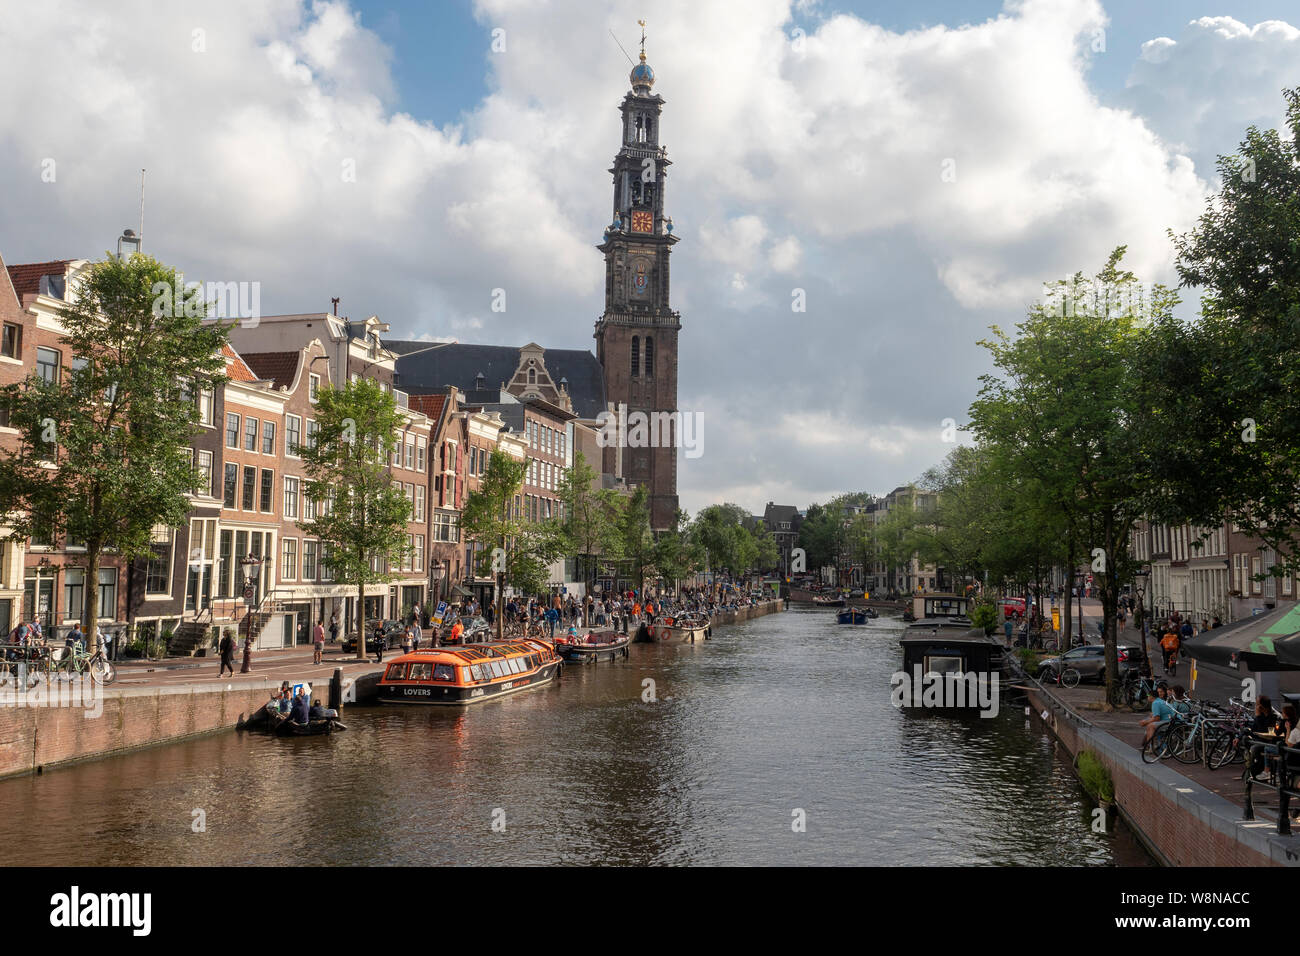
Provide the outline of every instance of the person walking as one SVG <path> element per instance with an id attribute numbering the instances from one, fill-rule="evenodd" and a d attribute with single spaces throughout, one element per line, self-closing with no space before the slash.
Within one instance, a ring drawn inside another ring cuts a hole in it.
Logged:
<path id="1" fill-rule="evenodd" d="M 322 663 L 322 657 L 325 631 L 322 623 L 318 620 L 313 630 L 314 664 L 318 665 Z"/>
<path id="2" fill-rule="evenodd" d="M 375 663 L 382 663 L 384 646 L 384 639 L 382 629 L 382 622 L 377 620 L 372 640 L 376 655 Z"/>
<path id="3" fill-rule="evenodd" d="M 339 624 L 337 611 L 334 611 L 331 615 L 329 628 L 330 636 L 330 643 L 333 644 L 338 640 Z"/>
<path id="4" fill-rule="evenodd" d="M 223 637 L 219 645 L 220 659 L 220 665 L 219 677 L 224 676 L 228 668 L 232 677 L 235 672 L 233 666 L 233 659 L 235 651 L 235 643 L 229 630 L 223 632 Z"/>

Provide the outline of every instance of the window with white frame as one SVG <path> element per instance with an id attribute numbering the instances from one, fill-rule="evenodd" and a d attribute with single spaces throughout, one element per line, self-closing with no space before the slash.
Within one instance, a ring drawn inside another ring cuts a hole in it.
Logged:
<path id="1" fill-rule="evenodd" d="M 314 404 L 318 401 L 320 384 L 320 376 L 317 374 L 309 374 L 309 401 Z"/>
<path id="2" fill-rule="evenodd" d="M 417 437 L 416 444 L 416 466 L 418 471 L 422 472 L 426 472 L 427 445 L 425 437 Z"/>
<path id="3" fill-rule="evenodd" d="M 295 458 L 299 457 L 299 451 L 301 443 L 301 417 L 294 415 L 287 415 L 285 421 L 286 425 L 285 440 L 285 456 Z"/>
<path id="4" fill-rule="evenodd" d="M 405 442 L 405 467 L 409 470 L 415 470 L 415 444 L 413 439 L 408 436 Z"/>
<path id="5" fill-rule="evenodd" d="M 98 618 L 111 620 L 116 618 L 117 604 L 117 568 L 100 568 L 98 574 Z"/>
<path id="6" fill-rule="evenodd" d="M 292 581 L 298 578 L 298 538 L 282 538 L 282 554 L 280 570 L 281 581 Z"/>
<path id="7" fill-rule="evenodd" d="M 298 518 L 298 508 L 300 481 L 298 477 L 292 476 L 284 476 L 284 504 L 283 517 L 288 518 Z"/>
<path id="8" fill-rule="evenodd" d="M 413 518 L 418 522 L 423 522 L 425 519 L 426 503 L 426 487 L 422 485 L 416 485 L 415 490 Z"/>
<path id="9" fill-rule="evenodd" d="M 302 558 L 302 580 L 308 582 L 315 581 L 317 576 L 317 559 L 318 543 L 313 540 L 304 540 Z"/>
<path id="10" fill-rule="evenodd" d="M 425 555 L 425 536 L 422 534 L 416 534 L 415 539 L 414 566 L 413 571 L 420 572 L 424 571 Z"/>

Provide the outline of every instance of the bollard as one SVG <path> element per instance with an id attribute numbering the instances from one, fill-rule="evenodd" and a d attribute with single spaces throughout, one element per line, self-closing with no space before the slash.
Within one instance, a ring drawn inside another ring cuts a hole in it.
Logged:
<path id="1" fill-rule="evenodd" d="M 330 680 L 329 699 L 329 708 L 333 709 L 341 714 L 343 707 L 343 672 L 341 667 L 336 667 Z"/>

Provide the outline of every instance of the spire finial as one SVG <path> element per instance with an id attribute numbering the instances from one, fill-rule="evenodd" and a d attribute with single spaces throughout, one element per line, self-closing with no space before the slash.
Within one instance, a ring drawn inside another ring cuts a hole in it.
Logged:
<path id="1" fill-rule="evenodd" d="M 640 57 L 641 62 L 646 62 L 645 44 L 646 38 L 646 33 L 645 29 L 646 23 L 644 20 L 637 20 L 642 29 Z"/>

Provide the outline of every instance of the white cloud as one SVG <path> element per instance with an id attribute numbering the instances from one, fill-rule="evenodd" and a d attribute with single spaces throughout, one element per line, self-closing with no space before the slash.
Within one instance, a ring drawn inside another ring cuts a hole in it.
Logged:
<path id="1" fill-rule="evenodd" d="M 799 505 L 830 489 L 894 487 L 944 456 L 936 421 L 963 418 L 985 361 L 974 344 L 989 323 L 1013 324 L 1044 281 L 1100 266 L 1114 245 L 1129 244 L 1129 265 L 1150 281 L 1172 278 L 1166 228 L 1185 229 L 1202 209 L 1208 156 L 1236 143 L 1248 121 L 1275 123 L 1298 50 L 1295 27 L 1207 18 L 1142 47 L 1122 107 L 1103 105 L 1088 85 L 1088 40 L 1107 20 L 1097 0 L 1023 0 L 986 22 L 900 33 L 799 0 L 799 13 L 817 18 L 794 44 L 791 0 L 660 0 L 646 47 L 664 99 L 663 140 L 674 163 L 664 188 L 680 239 L 673 260 L 673 306 L 682 311 L 680 404 L 720 416 L 704 458 L 681 462 L 683 503 L 692 510 L 720 497 L 762 503 L 778 488 Z M 611 216 L 609 161 L 619 145 L 616 106 L 627 88 L 627 65 L 607 31 L 630 41 L 638 14 L 621 0 L 480 0 L 476 8 L 490 95 L 442 128 L 393 111 L 392 55 L 343 0 L 155 4 L 140 0 L 51 0 L 0 6 L 0 83 L 23 94 L 0 98 L 1 252 L 9 262 L 96 254 L 135 221 L 139 168 L 150 168 L 144 246 L 197 278 L 261 279 L 265 311 L 326 310 L 333 295 L 351 315 L 379 313 L 399 335 L 586 348 L 603 302 L 603 264 L 593 247 Z M 791 287 L 806 289 L 808 312 L 791 313 Z M 495 288 L 507 290 L 507 312 L 488 312 Z M 57 160 L 57 183 L 40 182 L 45 157 Z M 505 29 L 506 51 L 490 53 L 491 29 Z M 194 28 L 205 30 L 206 53 L 192 51 Z M 956 181 L 943 181 L 944 159 L 955 161 Z"/>

